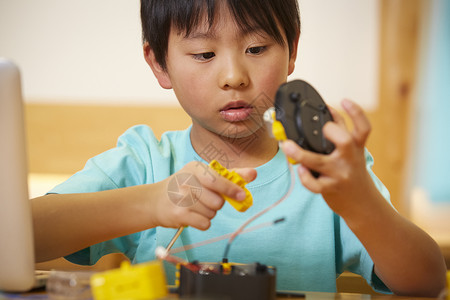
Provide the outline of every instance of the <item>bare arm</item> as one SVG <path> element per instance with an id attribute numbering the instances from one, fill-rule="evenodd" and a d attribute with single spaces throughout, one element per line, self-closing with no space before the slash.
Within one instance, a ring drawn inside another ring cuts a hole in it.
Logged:
<path id="1" fill-rule="evenodd" d="M 392 209 L 380 194 L 375 192 L 369 193 L 365 197 L 373 197 L 373 203 L 359 213 L 344 218 L 350 228 L 365 246 L 375 265 L 375 271 L 382 281 L 396 294 L 413 296 L 436 296 L 445 288 L 445 280 L 446 266 L 439 247 L 435 241 L 427 234 L 411 222 Z"/>
<path id="2" fill-rule="evenodd" d="M 204 166 L 199 168 L 199 162 L 187 164 L 180 172 L 190 173 L 194 175 L 202 186 L 202 192 L 196 203 L 189 207 L 180 207 L 171 202 L 167 193 L 167 185 L 171 177 L 157 183 L 91 193 L 75 194 L 52 194 L 32 199 L 32 208 L 34 228 L 36 261 L 41 262 L 67 255 L 97 243 L 158 226 L 171 227 L 190 226 L 203 230 L 209 228 L 211 219 L 215 216 L 217 210 L 223 206 L 224 201 L 220 194 L 224 194 L 235 199 L 244 200 L 240 193 L 245 193 L 240 187 L 213 172 L 214 177 L 205 175 Z M 256 177 L 256 172 L 251 169 L 242 169 L 238 171 L 248 183 Z M 182 191 L 189 193 L 188 189 Z"/>
<path id="3" fill-rule="evenodd" d="M 342 105 L 353 121 L 354 129 L 350 132 L 346 127 L 343 118 L 332 109 L 335 122 L 329 122 L 324 127 L 324 135 L 336 145 L 336 149 L 330 155 L 321 155 L 303 150 L 290 140 L 283 145 L 284 152 L 302 165 L 298 169 L 300 178 L 305 187 L 314 192 L 321 193 L 329 206 L 344 219 L 349 227 L 355 234 L 365 247 L 375 264 L 375 272 L 394 293 L 402 295 L 429 296 L 436 296 L 445 286 L 445 275 L 446 269 L 444 260 L 439 248 L 432 238 L 412 223 L 397 213 L 386 201 L 377 189 L 365 167 L 364 146 L 371 129 L 370 124 L 360 107 L 346 100 Z M 307 169 L 314 169 L 322 174 L 316 180 Z"/>
<path id="4" fill-rule="evenodd" d="M 67 255 L 99 242 L 153 227 L 150 221 L 150 202 L 145 200 L 146 186 L 138 186 L 127 188 L 93 193 L 73 194 L 54 194 L 32 199 L 32 207 L 34 227 L 36 261 L 40 262 Z"/>

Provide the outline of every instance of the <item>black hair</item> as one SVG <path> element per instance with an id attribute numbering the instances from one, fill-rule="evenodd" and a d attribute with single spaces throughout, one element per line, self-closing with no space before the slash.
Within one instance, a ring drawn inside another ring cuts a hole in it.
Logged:
<path id="1" fill-rule="evenodd" d="M 184 32 L 186 36 L 198 26 L 203 16 L 207 16 L 207 20 L 210 27 L 213 26 L 216 6 L 223 1 L 227 6 L 243 32 L 250 32 L 255 26 L 260 28 L 272 37 L 278 43 L 284 45 L 283 35 L 279 32 L 278 23 L 283 30 L 286 37 L 289 49 L 289 53 L 292 54 L 294 41 L 300 32 L 300 20 L 297 0 L 178 0 L 141 0 L 141 10 L 142 34 L 143 42 L 148 44 L 153 51 L 156 60 L 165 71 L 166 69 L 166 59 L 168 48 L 168 41 L 172 25 L 180 32 Z"/>

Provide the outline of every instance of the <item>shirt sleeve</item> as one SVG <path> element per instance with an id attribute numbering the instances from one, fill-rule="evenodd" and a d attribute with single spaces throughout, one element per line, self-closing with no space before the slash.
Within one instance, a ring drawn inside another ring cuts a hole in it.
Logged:
<path id="1" fill-rule="evenodd" d="M 148 141 L 157 141 L 150 129 L 140 126 L 131 128 L 118 139 L 117 147 L 116 147 L 88 160 L 83 170 L 79 171 L 66 181 L 52 189 L 49 193 L 84 193 L 102 191 L 148 183 L 153 181 L 151 161 L 151 154 L 149 150 Z M 76 264 L 93 265 L 103 256 L 112 253 L 123 253 L 131 260 L 133 260 L 138 242 L 140 238 L 140 232 L 130 235 L 103 242 L 89 247 L 67 256 L 64 258 Z"/>

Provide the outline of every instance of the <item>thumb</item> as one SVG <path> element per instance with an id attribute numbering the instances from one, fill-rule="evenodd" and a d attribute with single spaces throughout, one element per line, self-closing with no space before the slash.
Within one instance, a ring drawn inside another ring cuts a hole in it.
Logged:
<path id="1" fill-rule="evenodd" d="M 257 172 L 255 169 L 251 168 L 237 168 L 232 170 L 234 171 L 240 175 L 247 183 L 252 182 L 257 176 Z"/>

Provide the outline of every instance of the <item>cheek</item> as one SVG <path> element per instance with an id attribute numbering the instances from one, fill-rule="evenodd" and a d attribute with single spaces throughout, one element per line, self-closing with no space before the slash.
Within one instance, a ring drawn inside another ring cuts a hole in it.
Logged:
<path id="1" fill-rule="evenodd" d="M 203 98 L 203 94 L 205 90 L 205 83 L 201 76 L 192 72 L 189 72 L 189 68 L 179 68 L 172 71 L 171 82 L 172 80 L 173 90 L 176 96 L 182 105 L 185 103 L 197 104 Z"/>
<path id="2" fill-rule="evenodd" d="M 280 68 L 280 64 L 274 65 L 268 68 L 267 64 L 265 69 L 257 72 L 259 89 L 263 91 L 270 99 L 274 99 L 277 91 L 280 85 L 286 82 L 288 73 L 287 72 L 288 70 L 287 65 Z"/>
<path id="3" fill-rule="evenodd" d="M 198 77 L 195 79 L 188 79 L 191 77 L 189 76 L 180 76 L 185 78 L 184 80 L 178 81 L 176 85 L 173 86 L 173 90 L 180 104 L 187 113 L 192 117 L 199 114 L 208 113 L 208 107 L 204 104 L 204 99 L 210 99 L 206 93 L 205 83 L 196 79 L 198 79 Z"/>
<path id="4" fill-rule="evenodd" d="M 187 86 L 174 88 L 174 92 L 179 102 L 185 109 L 185 110 L 196 106 L 201 105 L 201 103 L 200 99 L 202 99 L 202 95 L 198 92 L 196 92 L 197 88 L 195 88 L 191 85 Z"/>
<path id="5" fill-rule="evenodd" d="M 206 96 L 207 87 L 211 84 L 211 77 L 205 72 L 201 72 L 185 63 L 184 62 L 184 67 L 178 68 L 173 71 L 175 81 L 174 89 L 175 93 L 183 92 L 181 96 L 186 97 L 196 102 L 203 98 L 203 96 Z"/>

